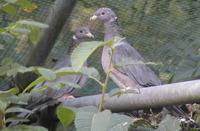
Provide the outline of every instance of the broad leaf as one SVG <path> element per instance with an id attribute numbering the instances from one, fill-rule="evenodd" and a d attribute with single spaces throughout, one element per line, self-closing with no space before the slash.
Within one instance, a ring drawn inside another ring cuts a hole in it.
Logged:
<path id="1" fill-rule="evenodd" d="M 75 114 L 72 110 L 68 108 L 63 106 L 58 106 L 60 107 L 57 107 L 56 113 L 58 118 L 64 127 L 68 127 L 73 121 L 75 118 Z"/>
<path id="2" fill-rule="evenodd" d="M 113 115 L 112 113 L 111 120 L 111 121 L 109 125 L 109 131 L 128 131 L 128 129 L 130 125 L 133 121 L 133 120 L 132 118 L 128 116 L 115 113 Z"/>
<path id="3" fill-rule="evenodd" d="M 91 78 L 95 78 L 96 80 L 100 80 L 100 75 L 98 71 L 94 68 L 82 67 L 80 70 L 81 73 L 86 75 Z"/>
<path id="4" fill-rule="evenodd" d="M 41 31 L 40 28 L 36 27 L 30 27 L 29 39 L 30 39 L 33 44 L 37 44 L 38 40 L 39 40 L 40 32 Z"/>
<path id="5" fill-rule="evenodd" d="M 0 8 L 5 12 L 9 14 L 15 14 L 17 10 L 16 11 L 16 7 L 10 4 L 6 4 L 2 6 L 4 7 Z"/>
<path id="6" fill-rule="evenodd" d="M 92 131 L 107 131 L 110 121 L 111 116 L 111 112 L 109 110 L 105 110 L 105 111 L 94 114 L 92 121 L 91 130 Z"/>
<path id="7" fill-rule="evenodd" d="M 75 126 L 77 130 L 78 131 L 91 131 L 92 119 L 95 113 L 91 112 L 87 111 L 89 112 L 83 111 L 79 111 L 81 112 L 77 112 L 76 115 L 75 122 Z"/>
<path id="8" fill-rule="evenodd" d="M 56 75 L 52 70 L 44 68 L 37 68 L 38 72 L 43 76 L 41 77 L 44 77 L 48 80 L 55 80 L 56 79 Z"/>
<path id="9" fill-rule="evenodd" d="M 106 42 L 92 41 L 94 42 L 85 42 L 81 43 L 77 48 L 76 47 L 72 53 L 71 57 L 72 63 L 72 67 L 73 67 L 75 71 L 79 71 L 82 67 L 85 62 L 92 53 L 98 48 L 102 46 L 107 45 L 113 42 L 110 41 Z"/>
<path id="10" fill-rule="evenodd" d="M 180 131 L 181 129 L 179 120 L 172 116 L 168 115 L 161 121 L 161 123 L 159 125 L 158 129 L 155 130 L 157 131 Z"/>

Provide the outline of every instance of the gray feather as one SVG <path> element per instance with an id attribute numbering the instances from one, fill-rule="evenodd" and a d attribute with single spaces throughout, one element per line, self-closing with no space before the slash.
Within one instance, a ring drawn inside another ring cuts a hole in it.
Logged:
<path id="1" fill-rule="evenodd" d="M 160 80 L 155 74 L 149 67 L 145 65 L 143 57 L 139 54 L 137 50 L 136 50 L 131 46 L 130 46 L 126 40 L 122 40 L 121 42 L 120 40 L 119 46 L 116 46 L 112 61 L 113 61 L 113 64 L 117 65 L 121 63 L 122 63 L 127 60 L 131 61 L 131 64 L 129 65 L 127 65 L 117 68 L 121 73 L 125 74 L 130 78 L 137 81 L 141 86 L 145 86 L 161 85 L 161 81 Z"/>

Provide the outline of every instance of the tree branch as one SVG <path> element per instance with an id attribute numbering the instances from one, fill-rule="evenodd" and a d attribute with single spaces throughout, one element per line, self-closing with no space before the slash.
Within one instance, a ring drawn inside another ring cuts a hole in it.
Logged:
<path id="1" fill-rule="evenodd" d="M 151 108 L 156 107 L 160 107 L 170 105 L 177 105 L 191 103 L 199 102 L 200 100 L 200 80 L 193 80 L 195 81 L 191 81 L 176 83 L 163 85 L 140 89 L 141 93 L 142 94 L 124 94 L 119 97 L 115 96 L 110 98 L 107 94 L 106 96 L 105 103 L 104 107 L 106 108 L 104 109 L 109 109 L 116 112 L 121 111 L 125 111 L 137 109 Z M 75 107 L 90 106 L 98 106 L 100 97 L 100 95 L 95 95 L 93 96 L 88 96 L 72 99 L 63 102 L 62 101 L 63 105 Z"/>

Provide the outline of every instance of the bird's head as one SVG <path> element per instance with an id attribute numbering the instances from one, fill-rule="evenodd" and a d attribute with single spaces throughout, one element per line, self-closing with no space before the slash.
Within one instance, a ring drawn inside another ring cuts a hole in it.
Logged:
<path id="1" fill-rule="evenodd" d="M 117 17 L 115 13 L 114 14 L 114 10 L 113 12 L 110 8 L 99 8 L 94 14 L 91 18 L 90 16 L 90 20 L 93 20 L 91 21 L 95 20 L 99 20 L 105 23 L 106 22 L 112 22 L 117 20 Z"/>
<path id="2" fill-rule="evenodd" d="M 73 38 L 75 40 L 79 40 L 87 38 L 94 38 L 94 35 L 93 35 L 88 27 L 80 27 L 76 29 L 74 33 Z"/>

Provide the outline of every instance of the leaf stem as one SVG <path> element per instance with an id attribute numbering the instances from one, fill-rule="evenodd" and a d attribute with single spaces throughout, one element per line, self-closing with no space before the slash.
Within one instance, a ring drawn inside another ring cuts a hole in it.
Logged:
<path id="1" fill-rule="evenodd" d="M 109 80 L 110 73 L 112 69 L 112 65 L 111 67 L 112 63 L 112 61 L 113 53 L 114 49 L 111 47 L 111 51 L 109 57 L 110 55 L 109 61 L 109 65 L 107 73 L 106 71 L 106 76 L 105 81 L 102 86 L 102 94 L 99 106 L 99 112 L 101 112 L 104 108 L 104 104 L 105 94 L 107 89 L 107 85 Z"/>

